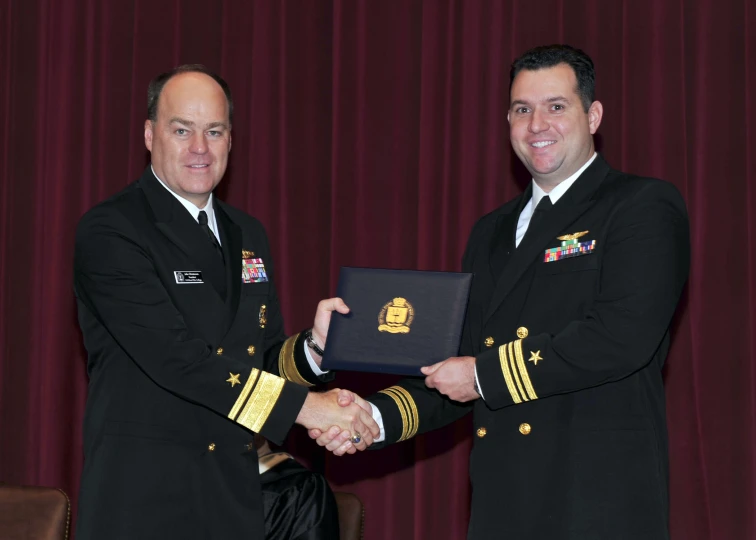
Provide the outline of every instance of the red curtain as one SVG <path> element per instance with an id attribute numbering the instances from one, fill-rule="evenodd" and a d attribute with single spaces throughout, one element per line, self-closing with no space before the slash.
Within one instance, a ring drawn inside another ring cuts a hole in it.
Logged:
<path id="1" fill-rule="evenodd" d="M 756 299 L 756 111 L 751 94 L 756 84 L 756 9 L 751 0 L 544 0 L 368 1 L 28 0 L 0 0 L 0 467 L 0 482 L 59 486 L 75 497 L 81 468 L 81 421 L 86 391 L 85 355 L 76 321 L 72 285 L 72 245 L 75 224 L 83 212 L 136 178 L 148 160 L 142 136 L 148 79 L 182 62 L 202 62 L 224 74 L 236 97 L 234 147 L 220 196 L 260 218 L 268 228 L 277 262 L 279 287 L 289 331 L 309 327 L 317 300 L 332 294 L 340 265 L 456 270 L 474 219 L 517 194 L 530 179 L 511 151 L 506 120 L 509 64 L 530 46 L 564 41 L 587 50 L 596 63 L 598 96 L 606 109 L 597 144 L 613 167 L 671 180 L 685 195 L 691 216 L 693 255 L 691 277 L 675 323 L 673 347 L 666 373 L 670 438 L 672 533 L 676 540 L 734 540 L 756 538 Z M 355 491 L 366 505 L 366 539 L 464 539 L 468 517 L 470 426 L 466 421 L 379 452 L 341 458 L 327 457 L 296 428 L 288 446 L 316 469 L 324 471 L 336 489 Z M 342 374 L 337 384 L 368 394 L 394 381 L 388 377 Z"/>

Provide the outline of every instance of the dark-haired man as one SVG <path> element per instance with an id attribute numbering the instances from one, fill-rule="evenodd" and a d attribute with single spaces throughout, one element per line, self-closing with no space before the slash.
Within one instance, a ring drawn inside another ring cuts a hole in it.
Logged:
<path id="1" fill-rule="evenodd" d="M 595 152 L 593 137 L 603 118 L 602 104 L 594 99 L 594 67 L 584 52 L 564 45 L 531 49 L 512 64 L 509 119 L 512 148 L 534 178 L 523 194 L 482 218 L 474 225 L 463 259 L 463 271 L 475 272 L 461 349 L 462 355 L 425 368 L 426 380 L 407 380 L 368 399 L 379 409 L 387 443 L 445 425 L 474 409 L 475 439 L 470 468 L 473 491 L 469 539 L 504 538 L 598 540 L 666 540 L 668 536 L 667 442 L 662 369 L 669 346 L 669 326 L 689 271 L 688 221 L 684 201 L 672 184 L 615 171 Z M 319 443 L 340 453 L 334 429 L 325 434 L 311 431 Z M 366 406 L 360 398 L 342 390 L 345 404 L 353 399 Z"/>
<path id="2" fill-rule="evenodd" d="M 227 83 L 201 66 L 189 65 L 160 76 L 150 84 L 144 136 L 152 161 L 138 181 L 88 212 L 81 220 L 76 234 L 75 283 L 80 322 L 88 355 L 89 389 L 84 429 L 85 464 L 82 476 L 77 539 L 248 539 L 264 537 L 264 519 L 254 432 L 280 443 L 295 422 L 310 428 L 339 424 L 354 437 L 348 450 L 364 449 L 379 432 L 372 418 L 356 405 L 349 410 L 337 406 L 335 393 L 311 394 L 306 388 L 326 378 L 318 367 L 332 311 L 348 311 L 339 298 L 321 301 L 311 330 L 285 339 L 268 240 L 260 222 L 212 196 L 225 171 L 231 144 L 232 99 Z"/>

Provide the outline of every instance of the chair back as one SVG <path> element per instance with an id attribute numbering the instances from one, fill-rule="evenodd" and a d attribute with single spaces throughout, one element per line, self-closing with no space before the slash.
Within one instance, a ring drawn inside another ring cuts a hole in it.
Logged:
<path id="1" fill-rule="evenodd" d="M 67 540 L 69 533 L 70 515 L 71 511 L 69 499 L 63 491 L 54 488 L 15 486 L 0 484 L 0 537 L 4 540 Z"/>
<path id="2" fill-rule="evenodd" d="M 360 500 L 355 494 L 346 492 L 334 492 L 338 508 L 340 535 L 340 540 L 362 540 L 363 536 L 364 520 L 364 507 Z"/>

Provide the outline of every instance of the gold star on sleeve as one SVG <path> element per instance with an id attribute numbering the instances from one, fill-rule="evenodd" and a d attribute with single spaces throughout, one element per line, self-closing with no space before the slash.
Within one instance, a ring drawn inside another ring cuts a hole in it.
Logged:
<path id="1" fill-rule="evenodd" d="M 543 359 L 540 355 L 540 350 L 535 352 L 531 351 L 530 352 L 531 356 L 528 360 L 532 362 L 537 366 L 538 361 L 542 361 Z"/>
<path id="2" fill-rule="evenodd" d="M 239 381 L 240 374 L 233 374 L 229 372 L 230 378 L 225 381 L 230 383 L 232 388 L 237 384 L 241 384 L 240 379 Z"/>

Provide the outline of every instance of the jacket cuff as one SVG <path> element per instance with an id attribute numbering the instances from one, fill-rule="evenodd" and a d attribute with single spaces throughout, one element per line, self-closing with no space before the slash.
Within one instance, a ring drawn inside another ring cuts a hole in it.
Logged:
<path id="1" fill-rule="evenodd" d="M 278 445 L 282 444 L 289 430 L 294 423 L 308 394 L 307 388 L 287 381 L 282 378 L 253 368 L 229 414 L 228 418 L 261 435 Z"/>

